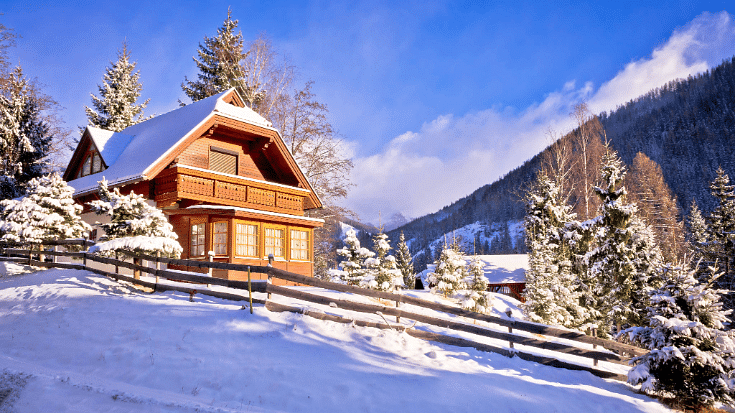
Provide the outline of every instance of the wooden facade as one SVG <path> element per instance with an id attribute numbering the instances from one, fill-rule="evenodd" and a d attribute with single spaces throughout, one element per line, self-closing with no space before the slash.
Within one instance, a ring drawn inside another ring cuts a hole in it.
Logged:
<path id="1" fill-rule="evenodd" d="M 104 177 L 124 193 L 134 192 L 145 196 L 167 215 L 184 250 L 182 258 L 207 260 L 211 254 L 215 261 L 266 266 L 269 254 L 274 256 L 273 265 L 278 268 L 313 277 L 313 249 L 314 229 L 323 225 L 321 220 L 307 217 L 305 211 L 321 207 L 321 203 L 285 145 L 277 131 L 265 125 L 265 119 L 260 122 L 247 122 L 256 115 L 246 108 L 234 89 L 215 97 L 215 109 L 185 135 L 177 139 L 174 147 L 164 149 L 159 157 L 136 176 L 132 174 L 114 182 L 111 176 Z M 107 161 L 97 147 L 106 144 L 95 141 L 95 133 L 108 139 L 110 133 L 87 128 L 64 175 L 73 187 L 76 179 L 97 173 L 101 179 L 106 173 Z M 93 190 L 76 188 L 75 199 L 84 204 L 97 197 Z M 214 270 L 213 276 L 241 280 L 246 279 L 248 274 Z M 109 138 L 146 147 L 135 141 L 136 136 L 124 136 L 131 127 Z M 140 130 L 154 118 L 139 125 L 132 132 L 145 136 Z M 97 170 L 86 167 L 99 158 Z M 233 107 L 223 107 L 224 102 Z M 161 129 L 160 120 L 156 128 Z"/>

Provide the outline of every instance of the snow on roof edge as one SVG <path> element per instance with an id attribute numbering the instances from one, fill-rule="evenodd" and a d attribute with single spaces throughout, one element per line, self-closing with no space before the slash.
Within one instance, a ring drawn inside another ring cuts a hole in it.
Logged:
<path id="1" fill-rule="evenodd" d="M 274 212 L 258 210 L 247 208 L 230 206 L 214 205 L 195 205 L 185 208 L 188 209 L 211 209 L 230 210 L 237 211 L 248 212 L 278 217 L 292 218 L 301 220 L 324 223 L 325 221 L 320 218 L 315 218 Z"/>

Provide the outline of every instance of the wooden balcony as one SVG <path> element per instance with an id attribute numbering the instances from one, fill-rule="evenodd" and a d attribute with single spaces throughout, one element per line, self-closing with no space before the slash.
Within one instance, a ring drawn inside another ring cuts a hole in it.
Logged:
<path id="1" fill-rule="evenodd" d="M 155 179 L 154 192 L 156 201 L 159 207 L 165 207 L 170 206 L 181 200 L 188 200 L 199 201 L 209 204 L 234 206 L 295 215 L 304 215 L 304 198 L 308 195 L 308 191 L 298 188 L 228 175 L 204 171 L 183 166 L 174 166 L 163 171 Z"/>

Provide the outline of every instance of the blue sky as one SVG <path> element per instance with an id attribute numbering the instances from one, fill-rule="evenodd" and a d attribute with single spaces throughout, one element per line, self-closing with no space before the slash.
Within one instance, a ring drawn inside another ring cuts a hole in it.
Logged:
<path id="1" fill-rule="evenodd" d="M 550 142 L 545 133 L 550 127 L 560 133 L 570 130 L 570 107 L 584 99 L 597 111 L 607 110 L 667 81 L 702 71 L 735 54 L 735 23 L 725 1 L 493 2 L 455 2 L 433 1 L 405 2 L 160 1 L 137 4 L 107 1 L 5 1 L 0 4 L 0 21 L 22 37 L 10 56 L 30 75 L 38 78 L 65 109 L 61 114 L 70 128 L 85 124 L 84 108 L 123 41 L 127 41 L 144 83 L 142 98 L 152 98 L 147 113 L 163 113 L 176 108 L 184 76 L 195 77 L 196 69 L 191 59 L 204 35 L 214 36 L 230 5 L 246 40 L 252 40 L 265 31 L 277 49 L 299 68 L 300 83 L 313 79 L 316 96 L 329 106 L 332 123 L 344 137 L 348 154 L 354 158 L 353 188 L 345 204 L 367 221 L 376 222 L 380 210 L 384 217 L 398 211 L 411 217 L 433 212 L 497 178 L 528 159 Z"/>

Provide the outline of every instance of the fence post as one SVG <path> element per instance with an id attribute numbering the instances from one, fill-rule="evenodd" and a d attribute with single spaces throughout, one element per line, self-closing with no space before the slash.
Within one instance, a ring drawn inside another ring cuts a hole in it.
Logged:
<path id="1" fill-rule="evenodd" d="M 597 328 L 592 328 L 591 331 L 594 337 L 597 337 Z M 598 366 L 598 359 L 594 358 L 593 360 L 593 364 L 594 366 Z M 593 344 L 593 349 L 597 349 L 597 345 L 595 344 Z"/>
<path id="2" fill-rule="evenodd" d="M 134 268 L 133 271 L 134 279 L 139 280 L 140 280 L 141 276 L 141 271 L 138 269 Z M 138 256 L 134 256 L 133 259 L 133 264 L 136 265 L 142 265 L 142 259 L 137 257 Z"/>
<path id="3" fill-rule="evenodd" d="M 159 282 L 160 264 L 160 251 L 156 251 L 156 266 L 155 264 L 156 270 L 156 284 L 160 283 Z"/>
<path id="4" fill-rule="evenodd" d="M 87 264 L 87 252 L 85 251 L 81 254 L 83 254 L 83 266 L 86 270 Z"/>
<path id="5" fill-rule="evenodd" d="M 272 268 L 274 266 L 272 266 L 274 258 L 273 254 L 269 254 L 268 257 L 268 262 L 269 260 L 268 267 Z M 267 284 L 272 284 L 272 275 L 270 271 L 269 272 L 267 278 Z M 267 299 L 270 299 L 271 297 L 271 292 L 267 293 Z"/>
<path id="6" fill-rule="evenodd" d="M 250 313 L 253 314 L 252 290 L 251 279 L 251 270 L 249 265 L 247 268 L 248 282 L 249 302 L 250 309 Z"/>
<path id="7" fill-rule="evenodd" d="M 115 252 L 115 258 L 116 262 L 115 267 L 115 273 L 118 274 L 119 274 L 119 264 L 118 266 L 117 261 L 119 261 L 119 253 L 116 249 Z"/>
<path id="8" fill-rule="evenodd" d="M 513 330 L 511 326 L 509 326 L 508 329 L 509 333 L 511 333 L 512 335 Z M 509 342 L 510 348 L 514 348 L 514 344 L 513 342 Z"/>
<path id="9" fill-rule="evenodd" d="M 29 245 L 28 254 L 28 263 L 29 267 L 31 265 L 32 255 L 33 248 L 33 244 L 31 244 Z"/>
<path id="10" fill-rule="evenodd" d="M 400 323 L 400 316 L 398 315 L 396 315 L 396 323 Z M 400 305 L 400 301 L 396 301 L 396 309 L 399 309 Z"/>

